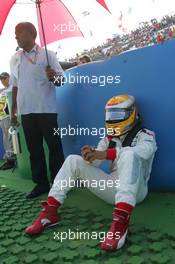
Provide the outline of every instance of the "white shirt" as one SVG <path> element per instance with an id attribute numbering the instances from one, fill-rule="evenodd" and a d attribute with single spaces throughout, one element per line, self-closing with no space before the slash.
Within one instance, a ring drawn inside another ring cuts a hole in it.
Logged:
<path id="1" fill-rule="evenodd" d="M 12 85 L 18 87 L 17 96 L 17 109 L 19 114 L 42 113 L 57 113 L 56 100 L 56 89 L 53 83 L 49 81 L 45 72 L 47 65 L 46 55 L 45 50 L 35 45 L 33 49 L 29 52 L 22 51 L 18 51 L 12 58 L 11 63 L 11 77 L 10 81 Z M 58 61 L 54 52 L 48 50 L 49 63 L 51 68 L 54 69 L 57 74 L 63 75 L 63 71 Z M 26 56 L 34 61 L 36 55 L 36 64 L 32 64 Z M 26 55 L 25 57 L 24 52 Z"/>
<path id="2" fill-rule="evenodd" d="M 0 121 L 10 116 L 9 115 L 9 114 L 6 113 L 5 108 L 7 107 L 8 103 L 8 92 L 11 92 L 12 88 L 12 87 L 10 84 L 8 87 L 4 89 L 5 88 L 0 89 Z M 8 109 L 9 111 L 9 106 Z"/>
<path id="3" fill-rule="evenodd" d="M 7 93 L 12 91 L 12 85 L 10 85 L 6 88 L 0 88 L 0 96 L 7 96 Z"/>

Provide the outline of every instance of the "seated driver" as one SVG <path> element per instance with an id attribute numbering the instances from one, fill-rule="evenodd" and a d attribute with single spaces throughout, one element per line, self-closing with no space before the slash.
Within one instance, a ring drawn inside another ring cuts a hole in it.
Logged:
<path id="1" fill-rule="evenodd" d="M 111 98 L 107 103 L 105 108 L 107 136 L 100 141 L 96 149 L 87 145 L 81 148 L 81 156 L 77 155 L 69 155 L 62 166 L 57 175 L 48 196 L 48 200 L 42 203 L 42 210 L 37 219 L 24 231 L 29 235 L 34 235 L 39 234 L 44 231 L 46 227 L 50 227 L 59 223 L 60 217 L 57 210 L 63 203 L 67 193 L 71 188 L 68 183 L 66 187 L 61 188 L 61 181 L 70 182 L 70 179 L 74 180 L 81 179 L 90 181 L 98 181 L 102 180 L 114 182 L 119 179 L 119 184 L 117 188 L 115 184 L 107 187 L 103 190 L 96 188 L 89 187 L 90 191 L 108 203 L 116 204 L 112 216 L 112 223 L 110 229 L 101 245 L 101 249 L 108 251 L 112 251 L 121 248 L 124 244 L 127 236 L 129 221 L 133 210 L 136 204 L 144 200 L 148 192 L 148 183 L 152 166 L 153 159 L 157 148 L 155 138 L 154 132 L 143 127 L 135 103 L 134 97 L 129 95 L 119 95 Z M 110 164 L 110 175 L 99 168 L 100 163 L 105 160 L 109 160 Z"/>

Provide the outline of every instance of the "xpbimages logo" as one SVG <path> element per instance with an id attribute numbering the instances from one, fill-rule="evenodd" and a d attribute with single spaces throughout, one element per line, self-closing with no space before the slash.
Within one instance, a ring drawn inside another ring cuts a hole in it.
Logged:
<path id="1" fill-rule="evenodd" d="M 114 235 L 113 232 L 98 232 L 94 231 L 90 232 L 86 231 L 78 231 L 78 227 L 76 230 L 77 231 L 71 231 L 71 229 L 68 229 L 68 231 L 58 232 L 54 232 L 54 240 L 58 240 L 58 241 L 62 242 L 65 240 L 100 240 L 100 242 L 104 242 L 105 238 L 112 239 L 115 237 L 116 240 L 120 240 L 120 232 L 116 232 Z"/>
<path id="2" fill-rule="evenodd" d="M 70 125 L 67 126 L 69 127 L 53 128 L 55 137 L 57 135 L 61 137 L 62 138 L 66 136 L 98 136 L 99 138 L 103 138 L 107 135 L 111 135 L 111 137 L 114 133 L 116 136 L 120 134 L 120 128 L 107 128 L 103 127 L 99 128 L 91 127 L 93 128 L 83 127 L 79 127 L 78 123 L 75 128 Z"/>
<path id="3" fill-rule="evenodd" d="M 102 87 L 108 84 L 120 84 L 121 80 L 120 79 L 120 75 L 97 75 L 81 75 L 78 73 L 73 74 L 69 73 L 68 74 L 64 76 L 64 79 L 62 84 L 97 84 Z M 60 76 L 55 76 L 54 79 L 54 83 L 58 82 L 60 78 Z"/>
<path id="4" fill-rule="evenodd" d="M 81 177 L 78 181 L 69 178 L 68 180 L 64 179 L 61 179 L 54 183 L 53 187 L 58 189 L 59 190 L 64 190 L 68 188 L 75 188 L 73 187 L 80 188 L 89 188 L 92 190 L 93 188 L 97 189 L 97 188 L 102 191 L 106 190 L 107 189 L 116 189 L 120 187 L 120 180 L 118 179 L 108 179 L 108 178 L 104 180 L 105 179 L 97 179 L 99 180 L 94 179 L 90 180 L 86 179 L 81 179 Z"/>

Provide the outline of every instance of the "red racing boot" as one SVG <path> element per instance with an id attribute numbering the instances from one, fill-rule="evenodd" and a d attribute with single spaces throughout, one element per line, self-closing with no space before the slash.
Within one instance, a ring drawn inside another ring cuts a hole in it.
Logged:
<path id="1" fill-rule="evenodd" d="M 26 228 L 25 233 L 31 236 L 36 235 L 41 233 L 48 227 L 50 227 L 58 224 L 60 220 L 60 217 L 57 212 L 57 207 L 51 205 L 46 202 L 42 202 L 42 210 L 39 215 L 37 219 L 32 223 L 32 225 Z"/>
<path id="2" fill-rule="evenodd" d="M 100 246 L 102 250 L 109 251 L 113 251 L 121 248 L 125 243 L 126 237 L 127 237 L 130 214 L 126 211 L 122 209 L 116 208 L 115 209 L 113 213 L 113 219 L 110 230 L 108 232 L 106 237 L 105 238 L 104 242 L 102 242 Z"/>

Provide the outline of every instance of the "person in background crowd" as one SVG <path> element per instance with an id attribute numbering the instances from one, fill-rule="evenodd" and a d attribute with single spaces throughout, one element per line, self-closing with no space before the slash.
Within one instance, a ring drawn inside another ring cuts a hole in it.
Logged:
<path id="1" fill-rule="evenodd" d="M 79 57 L 78 64 L 83 64 L 91 62 L 91 58 L 87 55 L 82 55 L 84 56 Z"/>
<path id="2" fill-rule="evenodd" d="M 17 51 L 11 60 L 11 78 L 13 87 L 12 96 L 12 124 L 16 124 L 17 120 L 17 110 L 19 115 L 21 115 L 21 120 L 28 150 L 30 154 L 30 160 L 33 180 L 36 185 L 30 193 L 25 197 L 31 199 L 49 191 L 50 187 L 49 181 L 47 175 L 47 169 L 43 145 L 43 138 L 46 142 L 49 150 L 49 164 L 51 183 L 53 183 L 55 177 L 64 162 L 64 156 L 60 136 L 54 134 L 54 129 L 58 129 L 57 119 L 56 86 L 62 85 L 64 81 L 64 74 L 54 52 L 48 51 L 49 66 L 46 57 L 45 49 L 39 47 L 35 41 L 37 34 L 36 29 L 32 23 L 26 22 L 21 22 L 15 28 L 15 34 L 18 45 L 22 50 Z"/>
<path id="3" fill-rule="evenodd" d="M 162 33 L 158 33 L 157 38 L 157 43 L 160 44 L 164 42 L 165 38 Z"/>
<path id="4" fill-rule="evenodd" d="M 0 170 L 6 170 L 14 168 L 16 163 L 16 157 L 14 154 L 12 145 L 12 141 L 11 137 L 9 133 L 9 129 L 11 125 L 9 111 L 7 99 L 7 93 L 12 90 L 12 86 L 9 84 L 9 80 L 10 76 L 7 72 L 2 72 L 0 75 L 0 80 L 4 88 L 0 90 L 0 128 L 2 129 L 3 137 L 3 144 L 5 152 L 3 159 L 5 160 L 5 164 L 4 162 L 0 167 Z"/>
<path id="5" fill-rule="evenodd" d="M 172 37 L 175 38 L 175 27 L 173 27 L 172 32 L 172 34 L 173 32 Z"/>

